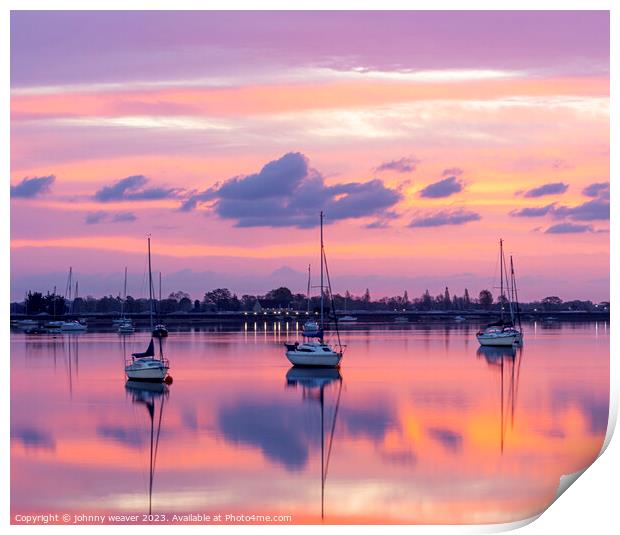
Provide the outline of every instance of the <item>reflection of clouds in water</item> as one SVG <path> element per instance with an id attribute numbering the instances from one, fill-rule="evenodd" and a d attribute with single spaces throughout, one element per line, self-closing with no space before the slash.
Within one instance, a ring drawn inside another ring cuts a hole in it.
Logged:
<path id="1" fill-rule="evenodd" d="M 27 449 L 37 449 L 54 450 L 56 445 L 55 441 L 52 435 L 35 428 L 29 427 L 23 427 L 21 428 L 12 428 L 10 435 L 12 440 L 18 441 Z"/>
<path id="2" fill-rule="evenodd" d="M 319 404 L 283 405 L 279 403 L 260 403 L 245 401 L 235 406 L 222 408 L 219 413 L 219 426 L 224 437 L 230 441 L 258 447 L 268 459 L 280 463 L 288 470 L 301 470 L 307 465 L 310 453 L 310 447 L 320 447 L 321 434 Z M 344 429 L 346 434 L 355 438 L 361 437 L 368 438 L 374 442 L 382 441 L 387 431 L 395 425 L 394 411 L 388 406 L 374 406 L 370 408 L 347 408 L 341 406 L 336 425 L 336 435 Z M 334 413 L 333 401 L 326 399 L 324 419 L 325 423 L 325 439 L 327 442 Z"/>
<path id="3" fill-rule="evenodd" d="M 607 391 L 602 391 L 596 395 L 586 392 L 577 392 L 565 389 L 554 389 L 551 394 L 553 410 L 565 410 L 572 405 L 576 405 L 581 411 L 589 424 L 589 431 L 593 434 L 602 434 L 606 433 L 608 423 L 609 397 Z"/>
<path id="4" fill-rule="evenodd" d="M 381 441 L 384 437 L 387 431 L 396 425 L 396 418 L 394 412 L 391 407 L 378 405 L 371 408 L 354 408 L 342 407 L 340 416 L 348 435 L 355 437 L 362 436 L 370 439 L 374 441 Z"/>
<path id="5" fill-rule="evenodd" d="M 425 390 L 418 389 L 412 393 L 411 398 L 414 404 L 420 408 L 425 407 L 429 407 L 465 409 L 469 408 L 472 404 L 471 397 L 463 392 L 444 391 L 436 390 Z"/>
<path id="6" fill-rule="evenodd" d="M 97 428 L 97 433 L 100 437 L 114 441 L 133 448 L 139 447 L 145 443 L 145 439 L 140 434 L 137 429 L 129 428 L 125 428 L 120 426 L 102 425 Z"/>
<path id="7" fill-rule="evenodd" d="M 455 453 L 461 450 L 462 446 L 462 436 L 460 433 L 444 428 L 429 428 L 428 433 L 431 437 L 442 444 L 447 449 Z"/>
<path id="8" fill-rule="evenodd" d="M 309 454 L 309 445 L 311 441 L 320 439 L 320 428 L 318 415 L 313 418 L 309 416 L 308 412 L 305 407 L 285 406 L 275 403 L 263 403 L 259 404 L 243 401 L 235 406 L 221 408 L 219 414 L 219 427 L 225 438 L 233 442 L 251 445 L 259 448 L 268 459 L 281 463 L 287 470 L 301 470 L 307 465 Z"/>

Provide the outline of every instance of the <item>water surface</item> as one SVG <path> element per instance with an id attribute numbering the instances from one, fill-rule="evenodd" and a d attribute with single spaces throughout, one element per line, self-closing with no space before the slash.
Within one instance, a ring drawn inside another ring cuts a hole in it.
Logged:
<path id="1" fill-rule="evenodd" d="M 583 469 L 597 457 L 606 432 L 609 397 L 609 337 L 606 323 L 527 324 L 524 347 L 516 350 L 480 349 L 475 338 L 476 325 L 355 326 L 342 334 L 347 347 L 340 372 L 291 370 L 281 342 L 296 339 L 295 324 L 248 324 L 239 332 L 208 331 L 172 332 L 164 344 L 174 382 L 167 388 L 126 384 L 123 367 L 126 354 L 146 348 L 147 333 L 122 337 L 112 332 L 54 336 L 11 335 L 11 514 L 56 513 L 118 513 L 189 514 L 291 515 L 292 522 L 470 523 L 515 521 L 540 513 L 554 498 L 560 475 Z"/>

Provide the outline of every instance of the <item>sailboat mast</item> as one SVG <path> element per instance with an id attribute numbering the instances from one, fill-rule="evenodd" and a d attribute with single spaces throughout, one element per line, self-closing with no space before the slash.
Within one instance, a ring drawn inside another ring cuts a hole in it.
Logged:
<path id="1" fill-rule="evenodd" d="M 125 266 L 124 279 L 123 299 L 121 303 L 121 318 L 124 318 L 125 310 L 125 305 L 127 294 L 127 266 Z"/>
<path id="2" fill-rule="evenodd" d="M 518 324 L 520 329 L 522 328 L 521 323 L 520 307 L 519 306 L 517 288 L 516 283 L 516 279 L 514 271 L 513 258 L 511 254 L 510 258 L 511 280 L 512 288 L 516 309 L 516 315 Z"/>
<path id="3" fill-rule="evenodd" d="M 323 276 L 324 266 L 324 260 L 323 227 L 323 213 L 321 210 L 320 215 L 320 290 L 321 294 L 320 299 L 320 326 L 323 330 L 324 320 L 324 281 Z"/>
<path id="4" fill-rule="evenodd" d="M 310 298 L 311 284 L 311 264 L 309 264 L 308 267 L 308 274 L 307 295 L 307 312 L 309 315 L 310 309 L 310 302 L 311 296 Z"/>
<path id="5" fill-rule="evenodd" d="M 504 305 L 504 293 L 503 284 L 504 280 L 503 275 L 503 241 L 504 240 L 500 239 L 500 260 L 499 258 L 500 266 L 500 319 L 504 320 L 503 319 Z"/>
<path id="6" fill-rule="evenodd" d="M 148 258 L 149 280 L 149 299 L 150 325 L 151 333 L 153 330 L 153 287 L 151 265 L 151 254 L 150 239 L 150 235 L 148 238 Z"/>

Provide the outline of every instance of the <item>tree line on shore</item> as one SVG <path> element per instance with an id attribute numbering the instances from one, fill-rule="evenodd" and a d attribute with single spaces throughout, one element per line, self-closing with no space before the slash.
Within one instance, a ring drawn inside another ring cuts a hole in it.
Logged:
<path id="1" fill-rule="evenodd" d="M 181 291 L 172 292 L 167 298 L 155 301 L 155 312 L 159 314 L 182 313 L 236 312 L 241 311 L 249 312 L 267 309 L 287 309 L 299 311 L 317 311 L 320 305 L 320 296 L 312 296 L 309 303 L 306 295 L 292 292 L 287 287 L 280 287 L 261 295 L 244 295 L 240 297 L 226 288 L 219 288 L 206 292 L 201 300 L 193 300 L 188 293 Z M 484 289 L 472 298 L 467 288 L 462 295 L 451 294 L 447 286 L 443 292 L 434 296 L 427 290 L 419 297 L 410 299 L 406 290 L 402 296 L 382 297 L 373 301 L 368 288 L 361 297 L 353 295 L 347 291 L 345 295 L 337 294 L 333 295 L 333 304 L 337 311 L 488 311 L 501 308 L 502 296 L 494 297 L 491 291 Z M 129 296 L 125 299 L 112 295 L 96 298 L 91 296 L 69 300 L 63 296 L 49 292 L 45 294 L 29 291 L 23 302 L 11 303 L 11 313 L 34 315 L 43 313 L 51 315 L 76 314 L 119 314 L 123 312 L 128 314 L 147 313 L 151 307 L 148 299 Z M 580 300 L 564 301 L 556 296 L 549 296 L 539 301 L 518 304 L 522 312 L 537 311 L 609 311 L 609 302 L 596 303 Z M 325 306 L 331 309 L 331 300 L 325 295 Z"/>

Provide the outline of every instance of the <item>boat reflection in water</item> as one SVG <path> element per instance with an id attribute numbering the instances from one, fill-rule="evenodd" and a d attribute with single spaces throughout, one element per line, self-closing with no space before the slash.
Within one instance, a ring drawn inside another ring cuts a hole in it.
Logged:
<path id="1" fill-rule="evenodd" d="M 485 358 L 488 364 L 498 369 L 500 373 L 500 450 L 503 455 L 504 450 L 505 436 L 509 418 L 511 431 L 514 427 L 515 407 L 517 398 L 522 357 L 523 350 L 523 346 L 509 346 L 505 347 L 497 346 L 482 346 L 478 348 L 477 356 Z M 509 374 L 508 378 L 504 377 Z"/>
<path id="2" fill-rule="evenodd" d="M 291 367 L 286 374 L 287 386 L 295 388 L 299 385 L 302 389 L 302 397 L 304 401 L 320 403 L 321 439 L 321 519 L 324 520 L 324 500 L 325 486 L 332 449 L 334 434 L 341 397 L 343 380 L 339 369 L 331 368 L 307 368 Z M 325 390 L 329 385 L 338 382 L 338 390 L 332 418 L 329 423 L 329 443 L 325 444 Z"/>
<path id="3" fill-rule="evenodd" d="M 152 496 L 157 453 L 162 421 L 164 404 L 169 394 L 168 386 L 162 383 L 150 383 L 139 381 L 128 380 L 125 385 L 126 392 L 130 395 L 134 404 L 139 405 L 143 405 L 147 410 L 150 421 L 149 475 L 148 494 L 148 514 L 152 515 Z M 159 409 L 156 408 L 159 401 Z"/>

